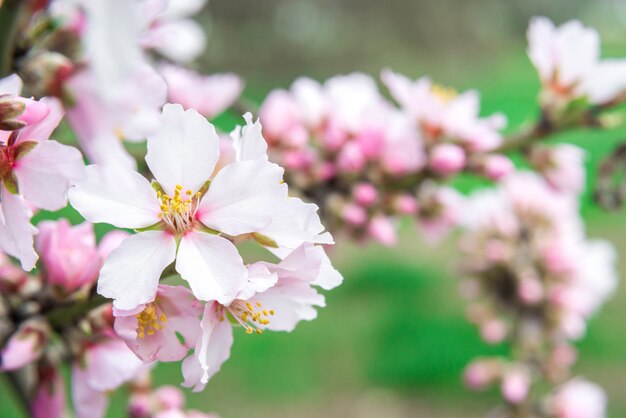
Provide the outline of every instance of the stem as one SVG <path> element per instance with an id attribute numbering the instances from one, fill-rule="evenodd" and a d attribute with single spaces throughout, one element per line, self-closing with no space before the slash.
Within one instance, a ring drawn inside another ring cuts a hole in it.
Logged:
<path id="1" fill-rule="evenodd" d="M 27 0 L 5 0 L 0 7 L 0 78 L 5 77 L 11 74 L 13 69 L 13 56 L 15 45 L 15 39 L 17 31 L 17 24 L 22 11 L 27 4 Z"/>
<path id="2" fill-rule="evenodd" d="M 89 299 L 66 306 L 57 307 L 49 312 L 46 316 L 51 326 L 55 329 L 65 328 L 69 325 L 73 324 L 80 319 L 85 317 L 87 313 L 96 308 L 110 302 L 110 300 L 94 293 Z"/>
<path id="3" fill-rule="evenodd" d="M 24 385 L 22 382 L 22 380 L 16 372 L 7 372 L 3 374 L 6 376 L 6 380 L 8 384 L 12 389 L 19 404 L 24 413 L 24 416 L 28 416 L 30 408 L 29 403 L 29 399 Z"/>

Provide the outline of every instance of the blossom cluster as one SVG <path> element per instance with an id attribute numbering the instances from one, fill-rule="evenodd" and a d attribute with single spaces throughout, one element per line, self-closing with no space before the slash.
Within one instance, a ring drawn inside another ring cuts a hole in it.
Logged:
<path id="1" fill-rule="evenodd" d="M 605 301 L 617 287 L 616 254 L 612 246 L 604 241 L 587 239 L 579 215 L 577 196 L 556 191 L 542 178 L 531 172 L 519 172 L 510 176 L 495 190 L 479 192 L 467 201 L 464 223 L 468 232 L 461 238 L 461 248 L 464 254 L 464 271 L 470 278 L 463 283 L 463 293 L 472 301 L 467 313 L 469 320 L 480 326 L 481 336 L 490 344 L 509 340 L 519 351 L 513 359 L 481 359 L 469 366 L 466 376 L 469 386 L 477 389 L 500 382 L 503 397 L 515 408 L 522 408 L 534 401 L 531 389 L 537 381 L 546 380 L 556 385 L 570 378 L 570 368 L 577 356 L 572 342 L 585 334 L 585 322 Z M 558 411 L 561 406 L 546 402 L 547 416 L 566 418 L 572 416 Z M 568 401 L 566 394 L 551 402 L 557 404 Z M 586 408 L 602 408 L 596 404 L 590 404 Z M 604 396 L 596 396 L 597 400 L 604 402 Z"/>
<path id="2" fill-rule="evenodd" d="M 461 172 L 473 172 L 495 180 L 502 178 L 514 168 L 506 157 L 492 152 L 503 142 L 499 131 L 505 124 L 505 118 L 499 114 L 484 118 L 479 116 L 479 98 L 476 90 L 458 94 L 453 90 L 436 85 L 428 77 L 414 81 L 385 69 L 381 77 L 399 106 L 384 98 L 373 78 L 361 73 L 333 77 L 322 84 L 307 78 L 296 79 L 289 90 L 274 90 L 261 105 L 260 115 L 269 145 L 271 159 L 279 162 L 287 169 L 289 182 L 302 194 L 318 202 L 331 231 L 340 231 L 359 241 L 373 239 L 385 245 L 393 245 L 396 240 L 396 219 L 401 216 L 411 216 L 420 222 L 424 237 L 434 241 L 454 226 L 457 220 L 460 198 L 453 189 L 444 185 L 444 181 Z"/>

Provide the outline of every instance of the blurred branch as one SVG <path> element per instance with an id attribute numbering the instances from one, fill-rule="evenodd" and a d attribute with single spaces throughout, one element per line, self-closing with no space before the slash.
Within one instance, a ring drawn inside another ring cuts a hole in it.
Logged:
<path id="1" fill-rule="evenodd" d="M 18 21 L 23 9 L 24 9 L 28 2 L 24 0 L 5 0 L 1 3 L 0 10 L 0 78 L 10 75 L 12 71 L 14 47 Z"/>
<path id="2" fill-rule="evenodd" d="M 74 303 L 68 306 L 60 306 L 48 312 L 46 316 L 51 326 L 55 329 L 65 328 L 67 326 L 75 323 L 86 316 L 91 310 L 110 302 L 111 301 L 93 292 L 92 295 L 87 299 L 81 302 Z"/>
<path id="3" fill-rule="evenodd" d="M 598 171 L 598 179 L 596 189 L 594 193 L 594 200 L 603 208 L 609 210 L 616 210 L 622 207 L 624 199 L 626 195 L 626 143 L 621 143 L 600 165 Z"/>
<path id="4" fill-rule="evenodd" d="M 29 416 L 29 409 L 30 411 L 29 402 L 29 398 L 27 394 L 27 390 L 22 378 L 20 376 L 18 371 L 12 371 L 3 373 L 9 386 L 11 387 L 14 393 L 15 397 L 24 413 L 25 416 Z"/>

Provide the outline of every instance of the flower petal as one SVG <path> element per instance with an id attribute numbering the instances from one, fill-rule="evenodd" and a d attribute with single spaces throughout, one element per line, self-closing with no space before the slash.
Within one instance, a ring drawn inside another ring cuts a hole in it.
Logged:
<path id="1" fill-rule="evenodd" d="M 21 78 L 16 74 L 11 75 L 4 78 L 0 79 L 0 94 L 9 94 L 20 95 L 23 85 Z"/>
<path id="2" fill-rule="evenodd" d="M 38 256 L 33 248 L 34 244 L 33 236 L 37 233 L 37 229 L 29 222 L 32 216 L 32 212 L 22 197 L 10 193 L 2 183 L 0 190 L 1 203 L 0 201 L 0 249 L 9 254 L 19 259 L 23 270 L 28 271 L 34 268 Z"/>
<path id="3" fill-rule="evenodd" d="M 247 272 L 242 259 L 234 245 L 224 238 L 206 233 L 197 232 L 185 234 L 180 243 L 176 263 L 176 271 L 180 273 L 183 279 L 188 282 L 196 298 L 203 300 L 216 300 L 223 304 L 230 303 L 245 284 L 247 279 Z"/>
<path id="4" fill-rule="evenodd" d="M 253 123 L 252 116 L 249 112 L 244 115 L 246 126 L 238 128 L 230 134 L 233 140 L 237 161 L 256 160 L 268 160 L 267 151 L 267 144 L 262 134 L 262 128 L 259 120 Z"/>
<path id="5" fill-rule="evenodd" d="M 182 185 L 185 190 L 189 189 L 196 193 L 210 177 L 219 156 L 219 139 L 213 125 L 193 109 L 184 111 L 181 105 L 166 104 L 163 110 L 160 130 L 156 133 L 148 136 L 148 148 L 146 161 L 151 171 L 166 193 L 173 196 L 176 185 Z"/>
<path id="6" fill-rule="evenodd" d="M 42 141 L 50 138 L 53 132 L 58 126 L 64 115 L 63 107 L 60 101 L 55 98 L 47 97 L 40 100 L 40 103 L 47 105 L 50 109 L 48 115 L 43 119 L 37 123 L 27 126 L 19 131 L 18 142 L 29 141 Z"/>
<path id="7" fill-rule="evenodd" d="M 106 297 L 114 299 L 114 307 L 118 309 L 129 310 L 136 308 L 140 304 L 153 301 L 156 295 L 158 284 L 161 274 L 165 268 L 174 261 L 176 253 L 176 242 L 173 236 L 167 232 L 157 231 L 146 231 L 132 236 L 123 241 L 117 248 L 112 251 L 103 266 L 98 282 L 98 293 Z"/>
<path id="8" fill-rule="evenodd" d="M 159 216 L 160 211 L 156 193 L 146 179 L 137 172 L 117 169 L 108 166 L 104 167 L 93 165 L 86 167 L 87 179 L 79 183 L 68 191 L 70 203 L 89 221 L 93 223 L 108 223 L 121 228 L 141 228 L 150 226 L 160 221 Z"/>
<path id="9" fill-rule="evenodd" d="M 202 334 L 195 349 L 194 355 L 187 359 L 183 363 L 184 387 L 192 387 L 195 392 L 201 391 L 212 376 L 214 376 L 220 369 L 222 364 L 228 359 L 233 341 L 232 327 L 230 323 L 218 314 L 215 303 L 207 303 L 201 323 Z"/>
<path id="10" fill-rule="evenodd" d="M 198 218 L 204 225 L 233 236 L 257 231 L 269 224 L 276 209 L 277 202 L 284 200 L 287 194 L 287 185 L 281 184 L 283 169 L 274 164 L 262 160 L 237 162 L 227 165 L 218 172 L 201 202 L 197 214 Z"/>
<path id="11" fill-rule="evenodd" d="M 106 393 L 95 390 L 86 383 L 87 379 L 87 372 L 83 369 L 78 364 L 74 364 L 72 368 L 72 398 L 74 408 L 77 418 L 101 418 L 105 415 L 108 404 L 108 397 Z"/>
<path id="12" fill-rule="evenodd" d="M 17 160 L 14 166 L 15 173 L 18 179 L 19 191 L 26 199 L 37 207 L 52 211 L 62 209 L 67 203 L 67 191 L 71 184 L 84 178 L 85 170 L 81 154 L 76 148 L 61 144 L 55 141 L 42 141 L 23 157 Z"/>

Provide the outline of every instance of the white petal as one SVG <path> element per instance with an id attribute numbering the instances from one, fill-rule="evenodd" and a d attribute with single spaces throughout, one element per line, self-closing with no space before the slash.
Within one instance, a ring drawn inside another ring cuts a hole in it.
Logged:
<path id="1" fill-rule="evenodd" d="M 72 368 L 72 399 L 74 408 L 77 418 L 101 418 L 105 415 L 108 404 L 108 397 L 106 393 L 92 389 L 87 383 L 87 372 L 81 368 L 79 364 L 74 364 Z"/>
<path id="2" fill-rule="evenodd" d="M 18 159 L 14 167 L 15 172 L 18 179 L 19 191 L 26 199 L 37 207 L 52 211 L 62 209 L 67 203 L 67 189 L 75 182 L 84 178 L 85 170 L 81 154 L 76 148 L 61 144 L 55 141 L 43 141 L 38 144 L 22 158 Z"/>
<path id="3" fill-rule="evenodd" d="M 180 243 L 176 263 L 176 271 L 181 274 L 182 278 L 188 282 L 196 298 L 203 300 L 216 300 L 223 304 L 230 303 L 245 284 L 247 279 L 247 272 L 242 259 L 234 245 L 224 238 L 211 234 L 199 232 L 185 234 Z"/>
<path id="4" fill-rule="evenodd" d="M 11 75 L 4 78 L 0 79 L 0 94 L 7 94 L 20 95 L 23 85 L 21 78 L 16 74 Z"/>
<path id="5" fill-rule="evenodd" d="M 304 243 L 334 244 L 332 237 L 328 232 L 324 233 L 324 228 L 317 213 L 318 207 L 316 204 L 304 203 L 301 199 L 297 198 L 289 197 L 276 205 L 271 223 L 257 232 L 274 240 L 281 248 L 283 253 L 289 253 L 299 246 Z"/>
<path id="6" fill-rule="evenodd" d="M 9 193 L 3 183 L 0 190 L 0 196 L 1 200 L 0 205 L 0 249 L 20 260 L 22 268 L 26 271 L 30 271 L 35 265 L 38 256 L 34 250 L 33 236 L 37 233 L 37 229 L 30 223 L 32 212 L 20 196 Z"/>
<path id="7" fill-rule="evenodd" d="M 325 303 L 324 297 L 321 295 L 307 282 L 295 279 L 286 278 L 280 279 L 277 285 L 262 293 L 256 295 L 249 300 L 253 303 L 258 302 L 262 304 L 263 308 L 267 310 L 272 310 L 276 313 L 272 316 L 271 315 L 269 324 L 261 327 L 276 331 L 285 331 L 289 332 L 293 330 L 298 322 L 302 320 L 311 320 L 316 318 L 317 314 L 315 306 L 324 307 Z"/>
<path id="8" fill-rule="evenodd" d="M 138 173 L 108 166 L 104 167 L 92 165 L 86 168 L 87 179 L 79 183 L 68 191 L 70 203 L 89 221 L 93 223 L 108 223 L 121 228 L 144 228 L 159 222 L 160 208 L 156 193 L 148 181 Z"/>
<path id="9" fill-rule="evenodd" d="M 98 293 L 106 297 L 114 299 L 114 307 L 123 310 L 132 310 L 141 304 L 150 302 L 154 300 L 161 274 L 165 268 L 174 261 L 176 253 L 176 242 L 173 236 L 167 232 L 157 231 L 147 231 L 128 237 L 117 248 L 112 251 L 103 266 L 98 281 Z"/>
<path id="10" fill-rule="evenodd" d="M 149 36 L 152 38 L 158 52 L 173 61 L 183 63 L 187 63 L 197 58 L 204 51 L 206 44 L 206 36 L 201 26 L 193 20 L 187 19 L 176 21 L 168 22 L 158 26 L 150 32 Z"/>
<path id="11" fill-rule="evenodd" d="M 148 136 L 148 149 L 146 161 L 151 171 L 166 193 L 173 196 L 176 185 L 181 185 L 186 190 L 198 191 L 211 175 L 219 156 L 219 139 L 213 125 L 193 109 L 184 111 L 181 105 L 167 104 L 163 110 L 160 130 L 155 134 Z"/>
<path id="12" fill-rule="evenodd" d="M 211 304 L 207 304 L 201 322 L 202 335 L 197 345 L 195 354 L 198 358 L 203 374 L 201 378 L 201 383 L 206 384 L 210 378 L 220 370 L 222 364 L 228 359 L 233 341 L 232 326 L 225 318 L 220 318 L 215 308 Z"/>
<path id="13" fill-rule="evenodd" d="M 275 164 L 257 160 L 232 163 L 222 168 L 215 177 L 200 204 L 197 215 L 199 220 L 207 226 L 233 236 L 257 231 L 269 224 L 276 209 L 276 204 L 285 199 L 287 194 L 286 185 L 281 185 L 283 170 Z"/>
<path id="14" fill-rule="evenodd" d="M 268 160 L 267 151 L 267 144 L 262 134 L 262 127 L 259 120 L 253 123 L 252 120 L 252 116 L 249 112 L 244 115 L 246 123 L 245 127 L 235 130 L 231 135 L 236 154 L 236 161 L 255 160 Z"/>

